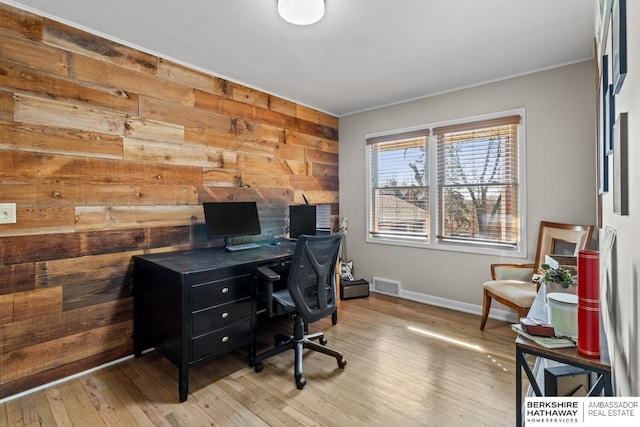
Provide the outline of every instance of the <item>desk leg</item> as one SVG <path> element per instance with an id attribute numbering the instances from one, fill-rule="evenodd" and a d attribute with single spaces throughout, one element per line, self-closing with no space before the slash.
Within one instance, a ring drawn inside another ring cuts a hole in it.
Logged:
<path id="1" fill-rule="evenodd" d="M 256 339 L 255 336 L 249 346 L 248 353 L 248 358 L 249 366 L 252 366 L 256 356 L 256 348 L 257 346 Z"/>
<path id="2" fill-rule="evenodd" d="M 142 355 L 143 351 L 147 348 L 149 348 L 147 344 L 148 343 L 145 343 L 143 339 L 142 334 L 134 329 L 134 335 L 133 339 L 134 343 L 134 354 L 135 358 L 140 358 Z"/>
<path id="3" fill-rule="evenodd" d="M 604 388 L 604 395 L 607 396 L 614 396 L 613 391 L 611 374 L 607 373 L 603 374 Z"/>
<path id="4" fill-rule="evenodd" d="M 611 379 L 611 375 L 608 373 L 598 373 L 597 379 L 587 394 L 587 396 L 600 396 L 604 390 L 604 396 L 613 396 L 613 393 Z"/>
<path id="5" fill-rule="evenodd" d="M 179 389 L 179 399 L 181 403 L 186 401 L 188 396 L 189 368 L 186 366 L 180 366 L 179 369 L 178 387 Z"/>
<path id="6" fill-rule="evenodd" d="M 522 361 L 524 357 L 520 349 L 516 347 L 516 409 L 516 427 L 522 427 L 523 424 L 522 419 Z"/>
<path id="7" fill-rule="evenodd" d="M 544 396 L 539 386 L 531 368 L 528 363 L 524 357 L 524 353 L 521 353 L 521 365 L 525 372 L 528 378 L 530 385 L 532 388 L 535 396 Z"/>
<path id="8" fill-rule="evenodd" d="M 525 352 L 518 347 L 516 347 L 516 423 L 517 427 L 521 427 L 524 425 L 522 417 L 522 406 L 523 402 L 522 389 L 522 373 L 523 369 L 526 374 L 532 389 L 536 396 L 543 396 L 543 395 L 534 375 L 525 357 Z"/>

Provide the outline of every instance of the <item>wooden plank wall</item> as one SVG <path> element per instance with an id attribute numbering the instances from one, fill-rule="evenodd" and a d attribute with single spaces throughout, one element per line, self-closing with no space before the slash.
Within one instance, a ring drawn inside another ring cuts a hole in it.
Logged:
<path id="1" fill-rule="evenodd" d="M 257 200 L 265 238 L 268 233 L 281 234 L 288 214 L 287 205 L 303 202 L 302 194 L 315 203 L 331 203 L 334 221 L 338 214 L 338 118 L 171 62 L 0 3 L 0 201 L 17 203 L 17 224 L 0 225 L 0 398 L 132 353 L 132 256 L 141 253 L 220 245 L 207 239 L 201 204 L 206 201 Z"/>

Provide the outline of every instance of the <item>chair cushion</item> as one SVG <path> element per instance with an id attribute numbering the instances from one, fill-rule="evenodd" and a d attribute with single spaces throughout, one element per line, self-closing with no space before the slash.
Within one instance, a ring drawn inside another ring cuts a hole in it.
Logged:
<path id="1" fill-rule="evenodd" d="M 515 280 L 494 280 L 483 283 L 483 288 L 498 296 L 514 303 L 521 307 L 531 307 L 537 292 L 537 287 L 535 283 Z"/>

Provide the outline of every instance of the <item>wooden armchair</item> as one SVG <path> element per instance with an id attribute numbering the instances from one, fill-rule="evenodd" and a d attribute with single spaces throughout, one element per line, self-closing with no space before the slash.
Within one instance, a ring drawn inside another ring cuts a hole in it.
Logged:
<path id="1" fill-rule="evenodd" d="M 480 329 L 484 330 L 488 317 L 492 299 L 517 311 L 519 317 L 526 317 L 540 285 L 532 281 L 534 274 L 538 273 L 540 265 L 544 263 L 545 255 L 558 253 L 560 247 L 572 246 L 574 255 L 581 249 L 585 249 L 589 246 L 594 226 L 564 224 L 542 221 L 540 227 L 536 255 L 534 263 L 507 264 L 501 263 L 491 265 L 491 272 L 492 280 L 483 284 L 483 308 Z"/>

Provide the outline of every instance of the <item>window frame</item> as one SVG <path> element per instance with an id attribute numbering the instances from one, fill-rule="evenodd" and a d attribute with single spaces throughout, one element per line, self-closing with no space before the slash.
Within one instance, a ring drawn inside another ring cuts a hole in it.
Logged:
<path id="1" fill-rule="evenodd" d="M 368 160 L 367 164 L 371 166 L 371 160 L 374 156 L 373 147 L 379 147 L 386 144 L 390 144 L 390 146 L 380 148 L 375 151 L 379 156 L 386 152 L 394 152 L 405 150 L 412 148 L 423 147 L 427 156 L 426 148 L 429 142 L 429 131 L 422 130 L 418 131 L 411 131 L 393 134 L 388 137 L 384 136 L 375 137 L 367 139 L 368 151 Z M 378 228 L 373 224 L 380 225 L 378 213 L 384 216 L 384 210 L 377 206 L 374 201 L 380 201 L 375 195 L 371 201 L 369 212 L 369 233 L 379 237 L 391 236 L 392 239 L 396 238 L 413 240 L 414 241 L 425 241 L 429 239 L 430 227 L 425 228 L 423 233 L 416 228 L 405 233 L 399 232 L 396 234 L 388 230 L 379 230 L 373 231 L 372 228 Z M 374 188 L 370 186 L 371 195 L 381 190 L 394 190 L 398 191 L 414 189 L 421 191 L 425 191 L 427 195 L 431 194 L 429 190 L 430 174 L 423 185 L 403 185 L 398 182 L 398 185 L 378 187 Z M 403 220 L 408 220 L 399 216 L 394 216 L 394 222 L 390 226 L 400 228 Z M 378 178 L 387 177 L 389 176 L 377 174 Z M 424 143 L 419 145 L 418 141 L 424 139 Z M 380 161 L 375 164 L 380 166 Z M 370 184 L 374 183 L 370 180 Z"/>
<path id="2" fill-rule="evenodd" d="M 399 235 L 381 235 L 371 233 L 371 222 L 373 205 L 371 184 L 372 174 L 370 161 L 371 157 L 371 143 L 365 144 L 365 196 L 366 200 L 365 213 L 365 242 L 370 243 L 430 249 L 523 258 L 527 257 L 526 210 L 526 112 L 524 108 L 514 109 L 476 116 L 438 122 L 387 131 L 365 134 L 365 140 L 391 139 L 395 136 L 428 130 L 429 134 L 427 140 L 429 164 L 429 212 L 430 220 L 429 225 L 428 238 L 418 238 Z M 440 188 L 438 180 L 438 168 L 437 138 L 433 133 L 434 128 L 502 118 L 519 114 L 521 118 L 518 128 L 517 154 L 518 208 L 519 227 L 518 231 L 520 238 L 518 243 L 512 248 L 503 247 L 499 245 L 485 244 L 476 241 L 462 242 L 441 241 L 438 237 L 438 225 L 440 220 L 438 206 L 438 193 Z"/>

